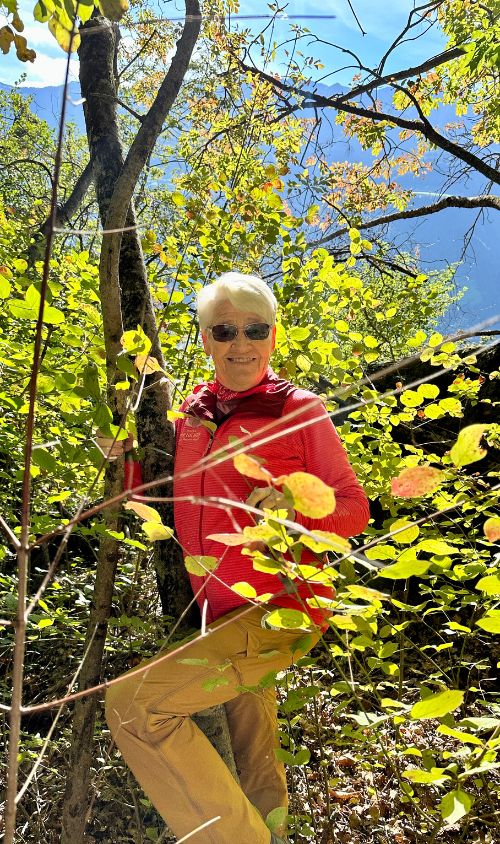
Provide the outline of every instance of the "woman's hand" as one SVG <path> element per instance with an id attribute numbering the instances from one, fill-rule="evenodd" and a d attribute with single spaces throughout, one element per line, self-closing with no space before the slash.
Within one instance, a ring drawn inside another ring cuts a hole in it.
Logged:
<path id="1" fill-rule="evenodd" d="M 96 431 L 95 441 L 102 454 L 109 460 L 114 460 L 122 456 L 132 449 L 134 441 L 133 437 L 130 433 L 127 438 L 127 439 L 119 441 L 104 435 L 100 431 Z"/>
<path id="2" fill-rule="evenodd" d="M 284 494 L 280 492 L 272 487 L 256 487 L 250 494 L 246 501 L 247 505 L 261 509 L 280 510 L 287 510 L 287 519 L 295 521 L 295 511 L 290 505 Z"/>

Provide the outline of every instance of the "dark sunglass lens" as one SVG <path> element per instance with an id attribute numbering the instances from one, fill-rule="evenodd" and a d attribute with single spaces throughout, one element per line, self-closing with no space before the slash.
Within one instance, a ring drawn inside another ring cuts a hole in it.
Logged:
<path id="1" fill-rule="evenodd" d="M 246 326 L 245 333 L 248 339 L 253 340 L 261 340 L 265 339 L 269 336 L 270 326 L 264 323 L 257 323 Z"/>
<path id="2" fill-rule="evenodd" d="M 233 325 L 227 324 L 218 324 L 220 325 L 215 325 L 211 328 L 211 332 L 214 339 L 218 342 L 228 342 L 234 340 L 237 335 L 238 331 L 237 327 Z"/>

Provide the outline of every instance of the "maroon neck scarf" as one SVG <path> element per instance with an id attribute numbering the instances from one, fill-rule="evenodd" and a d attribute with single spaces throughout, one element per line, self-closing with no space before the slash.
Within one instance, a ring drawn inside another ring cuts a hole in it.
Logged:
<path id="1" fill-rule="evenodd" d="M 226 404 L 235 403 L 235 412 L 248 412 L 279 418 L 282 414 L 284 405 L 289 395 L 296 389 L 294 385 L 276 375 L 270 367 L 261 382 L 248 390 L 239 392 L 231 390 L 220 383 L 217 379 L 212 383 L 200 385 L 194 389 L 192 396 L 188 399 L 189 405 L 184 411 L 201 419 L 217 421 L 217 403 Z"/>

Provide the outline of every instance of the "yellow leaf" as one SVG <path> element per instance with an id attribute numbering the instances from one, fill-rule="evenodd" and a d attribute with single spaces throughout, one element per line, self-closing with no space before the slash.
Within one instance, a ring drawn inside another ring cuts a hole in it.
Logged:
<path id="1" fill-rule="evenodd" d="M 487 519 L 483 526 L 484 534 L 490 542 L 497 542 L 500 538 L 500 517 L 492 517 Z"/>
<path id="2" fill-rule="evenodd" d="M 141 518 L 145 521 L 161 524 L 161 516 L 154 508 L 139 502 L 131 501 L 124 504 L 124 509 L 133 511 Z"/>
<path id="3" fill-rule="evenodd" d="M 206 576 L 207 572 L 214 571 L 217 567 L 219 562 L 217 558 L 212 556 L 198 555 L 200 556 L 186 556 L 184 561 L 187 571 L 192 574 L 198 576 Z"/>
<path id="4" fill-rule="evenodd" d="M 260 465 L 258 459 L 247 454 L 239 454 L 234 457 L 233 460 L 234 465 L 238 472 L 248 477 L 259 480 L 263 480 L 269 483 L 272 479 L 271 473 Z"/>
<path id="5" fill-rule="evenodd" d="M 72 38 L 69 30 L 61 24 L 59 20 L 54 15 L 49 19 L 48 24 L 49 30 L 56 39 L 58 43 L 65 52 L 73 52 L 78 49 L 80 42 L 80 35 L 76 31 Z"/>
<path id="6" fill-rule="evenodd" d="M 213 541 L 218 542 L 224 545 L 229 546 L 236 546 L 241 545 L 246 543 L 250 540 L 241 533 L 222 533 L 220 534 L 212 534 L 207 536 L 206 538 Z"/>
<path id="7" fill-rule="evenodd" d="M 280 479 L 291 496 L 294 508 L 302 514 L 311 518 L 322 518 L 334 512 L 336 505 L 335 494 L 333 488 L 324 483 L 320 478 L 305 472 L 295 472 Z"/>
<path id="8" fill-rule="evenodd" d="M 137 369 L 143 374 L 149 375 L 155 372 L 161 372 L 163 371 L 157 359 L 153 356 L 145 354 L 137 354 L 134 362 Z"/>
<path id="9" fill-rule="evenodd" d="M 231 590 L 235 592 L 239 595 L 243 597 L 251 599 L 255 599 L 257 595 L 255 588 L 246 582 L 239 582 L 231 585 Z"/>
<path id="10" fill-rule="evenodd" d="M 150 541 L 154 541 L 170 539 L 173 535 L 173 530 L 158 522 L 154 521 L 148 521 L 143 523 L 142 528 Z"/>
<path id="11" fill-rule="evenodd" d="M 485 431 L 489 426 L 485 424 L 473 424 L 463 429 L 459 434 L 456 442 L 450 451 L 451 458 L 455 466 L 461 467 L 477 461 L 483 458 L 486 454 L 487 450 L 479 445 Z"/>
<path id="12" fill-rule="evenodd" d="M 99 6 L 104 16 L 110 20 L 115 21 L 120 20 L 124 13 L 128 10 L 129 6 L 128 0 L 99 0 Z"/>
<path id="13" fill-rule="evenodd" d="M 377 590 L 357 584 L 349 584 L 346 588 L 351 597 L 352 597 L 367 601 L 371 603 L 375 601 L 389 600 L 389 596 Z"/>
<path id="14" fill-rule="evenodd" d="M 181 419 L 186 418 L 186 414 L 183 412 L 172 410 L 168 410 L 167 413 L 167 419 L 172 422 L 176 420 L 177 419 Z"/>
<path id="15" fill-rule="evenodd" d="M 304 534 L 300 536 L 298 541 L 315 553 L 322 553 L 328 551 L 336 551 L 339 553 L 347 553 L 351 550 L 351 546 L 348 540 L 332 532 L 315 530 L 313 536 L 309 536 Z"/>
<path id="16" fill-rule="evenodd" d="M 420 530 L 418 526 L 413 524 L 405 518 L 394 521 L 390 528 L 391 535 L 394 532 L 399 531 L 393 535 L 393 540 L 399 544 L 410 544 L 418 537 Z M 406 531 L 400 529 L 407 527 Z"/>

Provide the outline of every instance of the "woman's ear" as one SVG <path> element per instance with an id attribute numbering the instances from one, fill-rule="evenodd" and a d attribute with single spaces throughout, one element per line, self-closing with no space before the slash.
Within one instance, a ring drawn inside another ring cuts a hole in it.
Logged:
<path id="1" fill-rule="evenodd" d="M 274 325 L 272 329 L 272 336 L 271 334 L 272 340 L 272 349 L 270 350 L 274 351 L 276 344 L 276 325 Z"/>
<path id="2" fill-rule="evenodd" d="M 207 335 L 203 330 L 201 334 L 202 341 L 204 350 L 207 355 L 210 355 L 211 353 L 209 346 L 209 341 Z"/>

